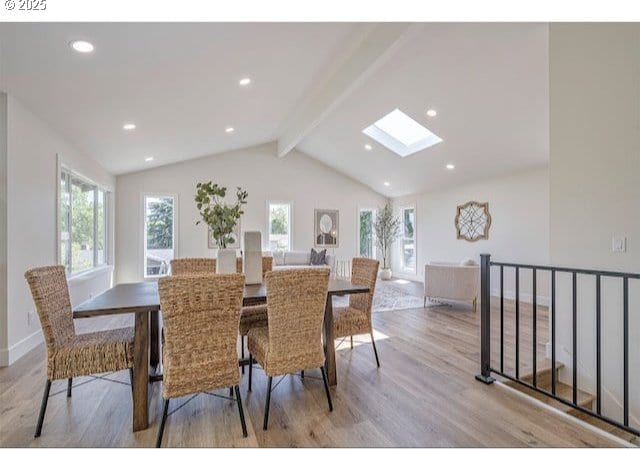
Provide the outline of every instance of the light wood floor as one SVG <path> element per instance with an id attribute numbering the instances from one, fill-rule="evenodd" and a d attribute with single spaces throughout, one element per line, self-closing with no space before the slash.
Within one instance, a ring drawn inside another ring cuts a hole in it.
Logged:
<path id="1" fill-rule="evenodd" d="M 269 431 L 261 430 L 267 377 L 255 369 L 253 393 L 246 393 L 246 374 L 241 387 L 249 433 L 249 438 L 242 439 L 237 409 L 232 402 L 206 395 L 173 400 L 165 432 L 164 445 L 169 446 L 547 446 L 612 446 L 616 443 L 565 418 L 531 403 L 504 387 L 485 385 L 473 379 L 479 368 L 479 313 L 475 314 L 465 304 L 377 313 L 373 316 L 382 368 L 377 369 L 367 336 L 350 351 L 348 344 L 341 345 L 337 353 L 339 384 L 333 390 L 334 412 L 329 414 L 321 381 L 319 373 L 308 372 L 304 381 L 297 376 L 287 376 L 272 393 Z M 33 434 L 45 378 L 45 349 L 42 345 L 8 368 L 0 368 L 0 446 L 153 446 L 161 411 L 161 383 L 154 383 L 151 389 L 150 429 L 133 434 L 131 430 L 131 395 L 127 372 L 115 373 L 107 377 L 120 383 L 85 378 L 77 379 L 72 398 L 66 399 L 64 382 L 54 383 L 41 438 L 34 439 Z M 131 318 L 76 320 L 79 332 L 130 324 Z"/>

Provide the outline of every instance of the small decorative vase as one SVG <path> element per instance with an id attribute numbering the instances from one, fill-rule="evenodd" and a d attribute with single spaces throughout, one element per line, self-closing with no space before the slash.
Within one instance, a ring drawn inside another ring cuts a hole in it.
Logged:
<path id="1" fill-rule="evenodd" d="M 236 273 L 236 249 L 224 249 L 222 248 L 218 250 L 217 256 L 216 267 L 216 272 L 219 274 L 229 274 Z"/>
<path id="2" fill-rule="evenodd" d="M 389 268 L 384 268 L 380 271 L 380 275 L 381 279 L 387 281 L 391 279 L 392 277 L 392 270 Z"/>

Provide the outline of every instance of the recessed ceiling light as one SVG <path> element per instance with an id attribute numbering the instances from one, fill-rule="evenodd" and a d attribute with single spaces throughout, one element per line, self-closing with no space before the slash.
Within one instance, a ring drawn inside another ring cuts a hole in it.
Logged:
<path id="1" fill-rule="evenodd" d="M 433 109 L 428 109 L 426 113 L 428 117 L 435 117 L 437 115 L 437 111 Z"/>
<path id="2" fill-rule="evenodd" d="M 123 129 L 128 131 L 136 129 L 136 125 L 132 123 L 128 123 L 123 125 Z"/>
<path id="3" fill-rule="evenodd" d="M 225 132 L 230 134 L 231 133 L 232 133 L 236 130 L 232 127 L 227 127 L 226 129 L 225 127 Z"/>
<path id="4" fill-rule="evenodd" d="M 455 165 L 453 164 L 447 164 L 446 167 L 448 170 L 452 170 L 455 169 Z"/>
<path id="5" fill-rule="evenodd" d="M 384 182 L 384 186 L 386 186 L 386 187 L 390 186 L 390 182 L 386 181 Z"/>
<path id="6" fill-rule="evenodd" d="M 369 144 L 365 144 L 364 147 L 367 151 L 371 151 L 373 147 Z"/>
<path id="7" fill-rule="evenodd" d="M 249 78 L 243 78 L 239 81 L 239 85 L 242 86 L 248 86 L 253 81 Z"/>
<path id="8" fill-rule="evenodd" d="M 82 53 L 89 53 L 93 51 L 95 47 L 91 43 L 87 41 L 78 40 L 70 43 L 71 47 L 76 51 Z"/>
<path id="9" fill-rule="evenodd" d="M 154 160 L 154 157 L 150 156 L 145 158 L 145 162 L 150 162 Z"/>

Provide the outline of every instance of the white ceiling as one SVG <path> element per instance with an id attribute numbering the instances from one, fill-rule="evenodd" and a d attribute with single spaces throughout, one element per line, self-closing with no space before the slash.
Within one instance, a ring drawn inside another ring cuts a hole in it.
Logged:
<path id="1" fill-rule="evenodd" d="M 548 49 L 547 26 L 543 24 L 427 24 L 356 90 L 298 145 L 299 150 L 349 175 L 383 194 L 391 197 L 444 187 L 548 162 Z M 362 130 L 396 108 L 401 110 L 441 137 L 444 141 L 418 153 L 402 158 L 364 135 Z M 437 110 L 437 116 L 431 119 L 425 113 L 430 108 Z M 456 170 L 450 171 L 445 168 L 446 163 L 453 163 Z M 370 143 L 374 149 L 368 152 L 364 150 L 365 143 Z"/>
<path id="2" fill-rule="evenodd" d="M 366 26 L 345 23 L 299 24 L 1 24 L 0 28 L 0 88 L 14 95 L 112 173 L 119 174 L 280 139 L 306 105 L 330 104 L 302 134 L 295 148 L 360 181 L 389 197 L 439 188 L 505 172 L 543 164 L 548 162 L 548 41 L 546 24 L 425 24 L 412 26 L 407 38 L 386 47 L 384 59 L 370 56 L 377 40 L 363 41 L 364 56 L 357 60 L 358 35 Z M 367 138 L 362 130 L 397 107 L 443 138 L 444 142 L 403 159 Z M 75 39 L 87 39 L 96 46 L 93 54 L 82 55 L 69 50 L 68 42 Z M 351 87 L 345 78 L 333 83 L 337 101 L 325 98 L 332 91 L 321 87 L 335 73 L 354 76 Z M 358 62 L 374 61 L 365 76 L 353 74 Z M 238 87 L 238 80 L 249 75 L 254 81 L 249 88 Z M 136 122 L 137 130 L 125 133 L 121 126 L 127 122 Z M 439 115 L 430 119 L 425 113 L 428 108 L 436 109 Z M 389 25 L 389 35 L 400 32 L 399 25 Z M 232 125 L 237 131 L 229 136 L 223 130 Z M 446 171 L 445 164 L 454 162 L 456 170 Z M 375 148 L 368 153 L 363 147 L 368 142 Z M 145 164 L 146 155 L 156 159 Z M 340 73 L 340 64 L 348 69 Z"/>
<path id="3" fill-rule="evenodd" d="M 87 151 L 106 169 L 117 174 L 276 140 L 278 129 L 312 82 L 313 78 L 352 29 L 353 25 L 336 23 L 316 24 L 124 24 L 67 23 L 63 24 L 0 24 L 0 88 L 14 95 L 80 148 Z M 69 48 L 69 41 L 83 39 L 94 43 L 95 51 L 90 54 L 79 54 Z M 238 81 L 248 75 L 254 82 L 247 88 L 239 88 Z M 132 122 L 138 126 L 134 132 L 123 132 L 122 124 Z M 237 131 L 230 136 L 223 130 L 232 125 Z M 144 163 L 145 156 L 154 156 L 154 163 Z"/>

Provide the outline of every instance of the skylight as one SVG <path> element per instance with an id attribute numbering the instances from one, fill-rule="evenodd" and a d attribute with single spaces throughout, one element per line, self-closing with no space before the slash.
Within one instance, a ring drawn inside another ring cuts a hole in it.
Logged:
<path id="1" fill-rule="evenodd" d="M 442 139 L 413 119 L 398 109 L 396 109 L 362 131 L 364 133 L 395 153 L 402 157 L 421 151 L 442 141 Z"/>

